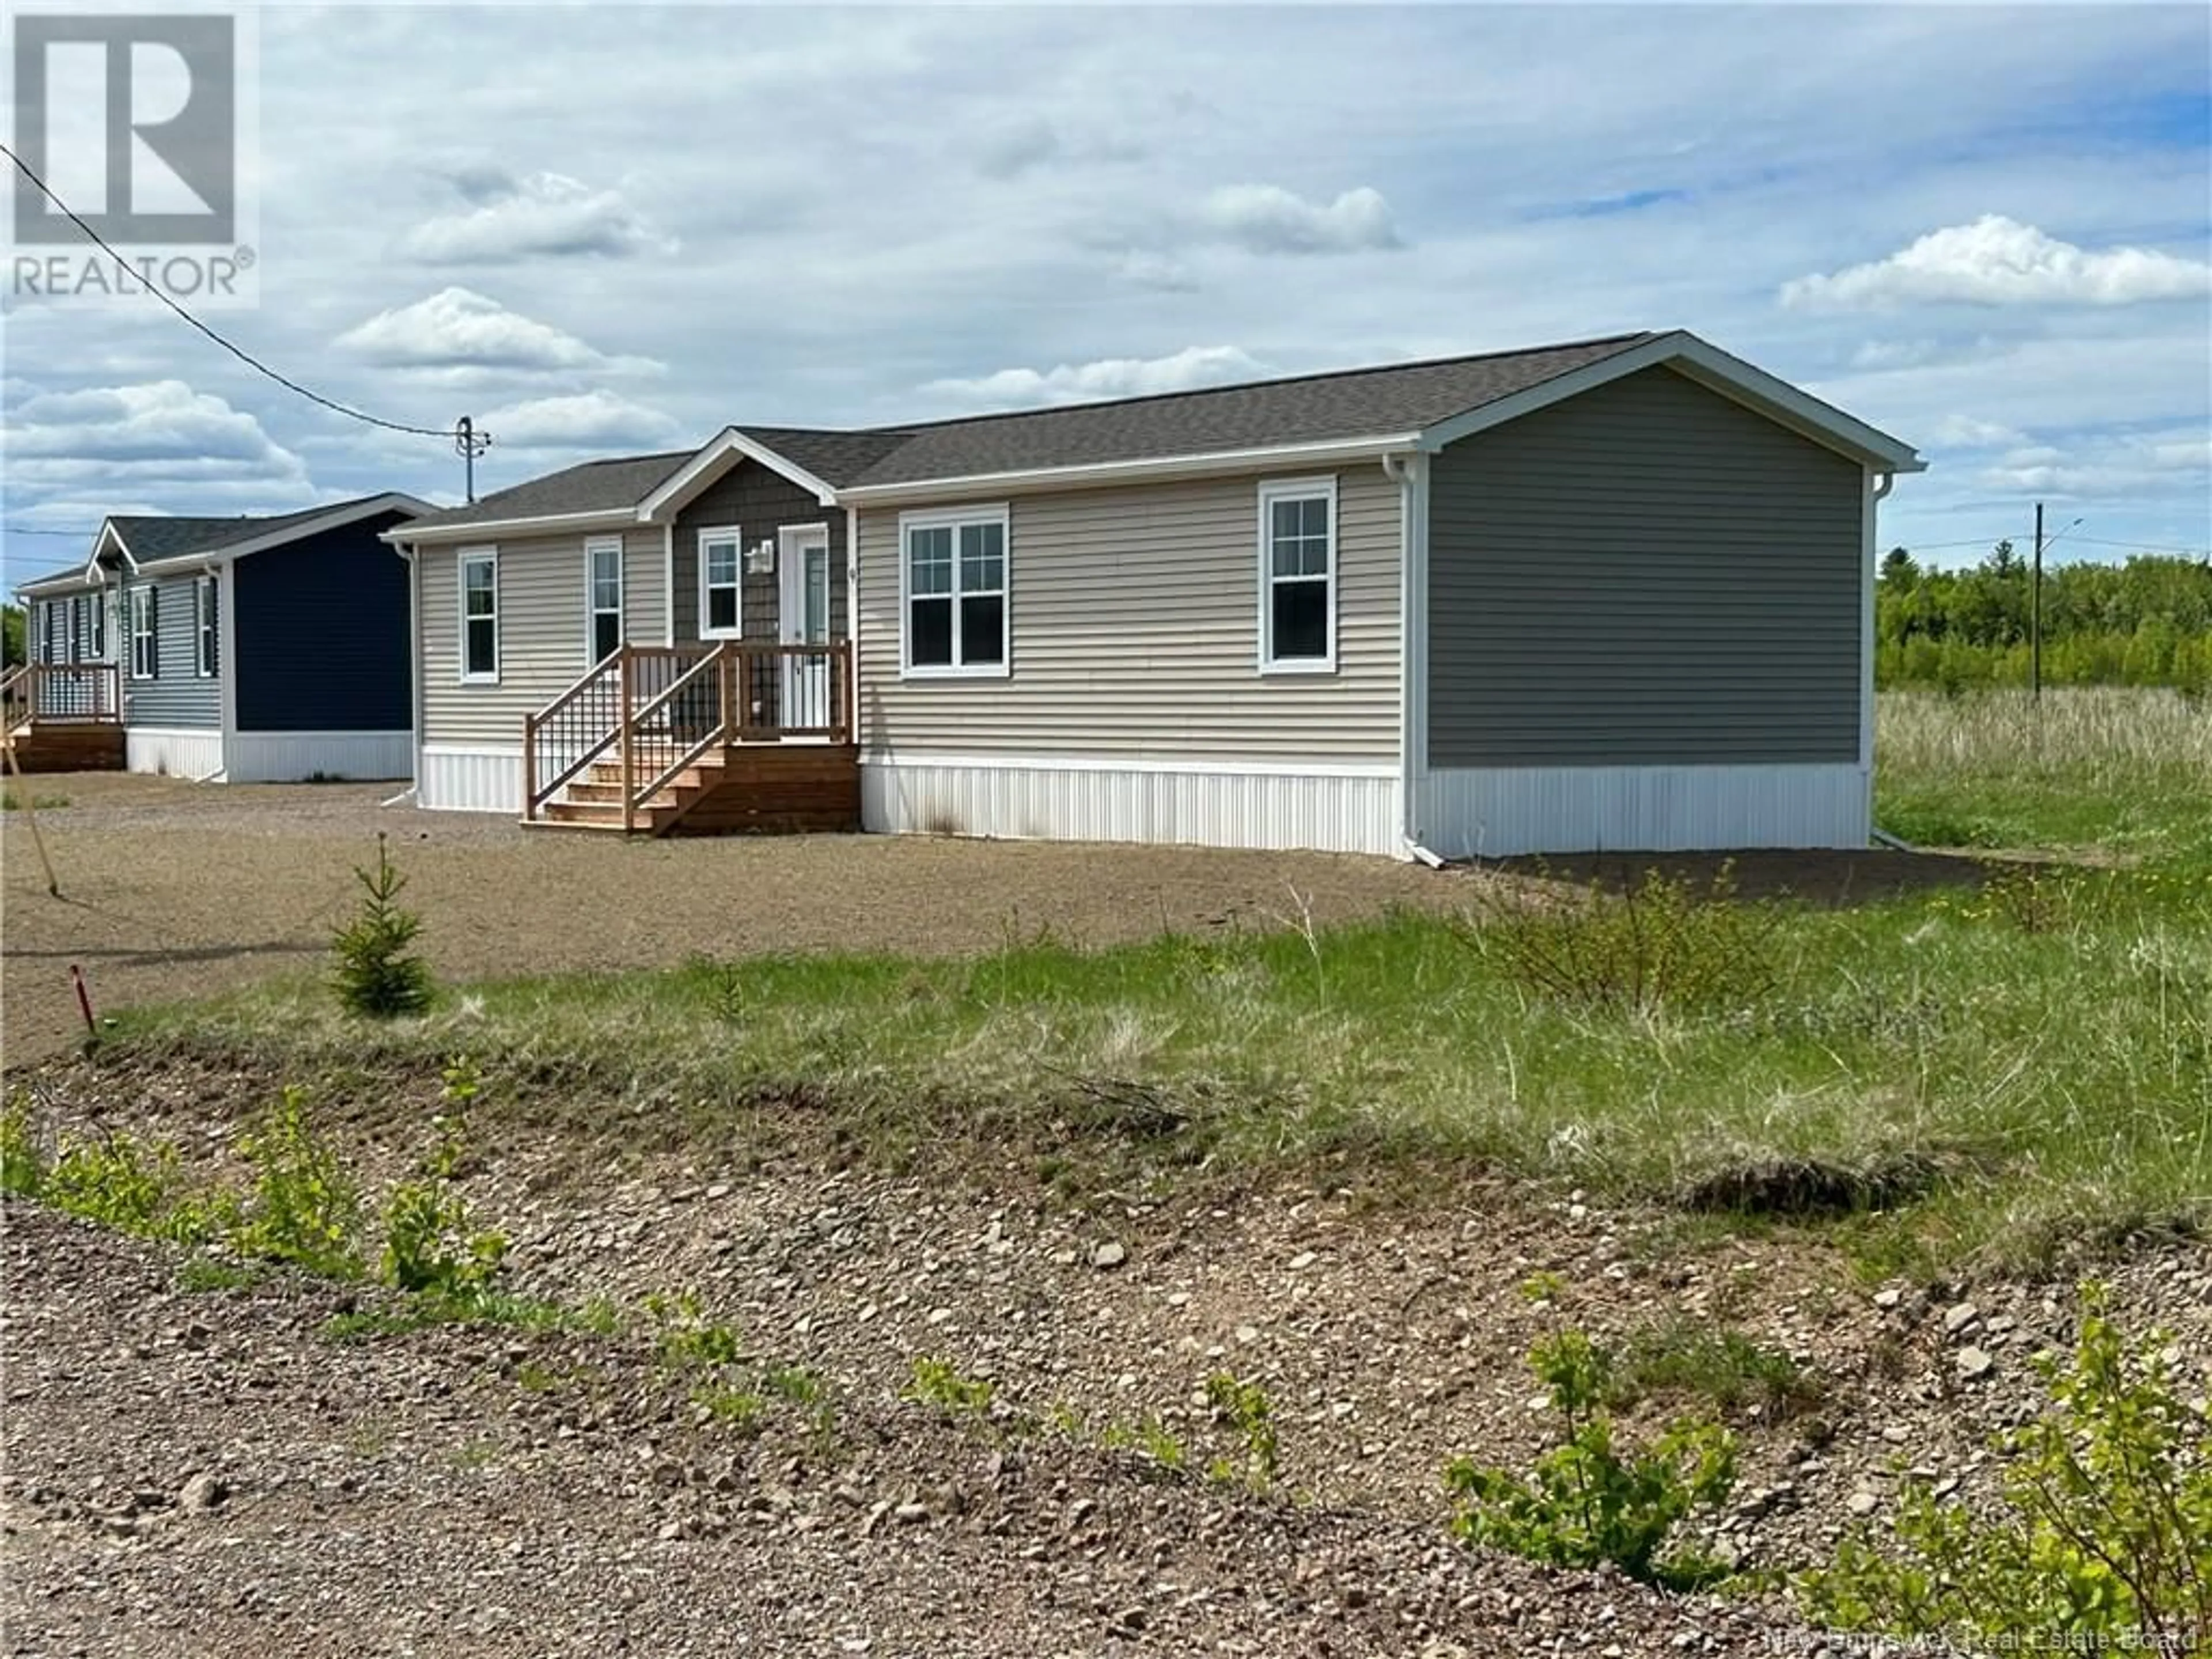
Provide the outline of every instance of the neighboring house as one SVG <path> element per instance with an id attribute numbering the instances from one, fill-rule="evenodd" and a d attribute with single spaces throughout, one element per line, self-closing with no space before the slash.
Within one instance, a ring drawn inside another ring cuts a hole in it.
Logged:
<path id="1" fill-rule="evenodd" d="M 653 830 L 860 823 L 867 830 L 1465 856 L 1546 851 L 1865 846 L 1870 831 L 1875 507 L 1897 474 L 1923 470 L 1912 448 L 1691 335 L 1673 331 L 867 432 L 732 427 L 698 450 L 590 463 L 389 532 L 410 562 L 416 611 L 420 804 Z"/>
<path id="2" fill-rule="evenodd" d="M 429 507 L 412 496 L 386 493 L 275 517 L 197 518 L 120 515 L 106 520 L 84 567 L 22 586 L 33 678 L 21 698 L 34 728 L 106 724 L 121 731 L 117 761 L 134 771 L 241 782 L 326 777 L 408 778 L 413 756 L 407 580 L 380 537 Z"/>

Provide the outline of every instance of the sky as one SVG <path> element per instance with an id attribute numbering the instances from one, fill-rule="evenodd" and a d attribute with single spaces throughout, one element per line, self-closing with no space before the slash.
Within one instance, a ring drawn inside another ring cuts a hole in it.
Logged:
<path id="1" fill-rule="evenodd" d="M 258 304 L 207 319 L 245 349 L 319 392 L 400 422 L 443 428 L 465 413 L 495 437 L 478 476 L 486 491 L 592 456 L 692 447 L 727 424 L 873 424 L 1684 326 L 1916 446 L 1931 465 L 1885 502 L 1880 538 L 1955 563 L 2029 535 L 2033 502 L 2046 501 L 2058 558 L 2212 550 L 2212 8 L 2112 6 L 1701 7 L 649 8 L 267 6 L 257 14 L 258 134 L 244 185 L 258 206 Z M 104 514 L 274 513 L 387 489 L 459 501 L 462 471 L 449 443 L 361 427 L 283 391 L 142 298 L 137 304 L 11 301 L 4 315 L 4 583 L 82 559 Z"/>

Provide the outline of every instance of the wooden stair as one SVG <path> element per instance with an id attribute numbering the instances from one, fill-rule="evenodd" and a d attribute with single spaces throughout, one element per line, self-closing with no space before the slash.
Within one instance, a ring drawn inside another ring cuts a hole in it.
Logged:
<path id="1" fill-rule="evenodd" d="M 126 763 L 126 740 L 124 727 L 115 723 L 31 720 L 20 723 L 4 735 L 14 766 L 24 774 L 46 774 L 124 769 Z"/>
<path id="2" fill-rule="evenodd" d="M 566 786 L 560 799 L 545 804 L 542 817 L 525 821 L 532 827 L 623 832 L 623 780 L 620 761 L 597 761 Z M 632 814 L 631 831 L 657 836 L 667 834 L 691 809 L 720 787 L 726 766 L 722 756 L 711 751 L 677 774 L 660 789 L 643 801 Z M 666 765 L 671 756 L 642 750 L 633 759 L 637 773 L 647 779 Z"/>

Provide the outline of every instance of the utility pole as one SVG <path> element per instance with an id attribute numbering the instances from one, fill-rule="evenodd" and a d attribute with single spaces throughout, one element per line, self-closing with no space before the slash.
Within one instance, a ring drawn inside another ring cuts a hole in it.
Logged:
<path id="1" fill-rule="evenodd" d="M 2039 702 L 2041 685 L 2041 589 L 2043 557 L 2045 547 L 2044 524 L 2044 503 L 2035 503 L 2031 585 L 2031 702 Z"/>
<path id="2" fill-rule="evenodd" d="M 455 434 L 455 449 L 465 460 L 465 484 L 466 501 L 473 505 L 477 499 L 474 480 L 474 467 L 477 458 L 486 451 L 493 441 L 490 435 L 476 432 L 471 416 L 463 416 L 458 421 Z"/>

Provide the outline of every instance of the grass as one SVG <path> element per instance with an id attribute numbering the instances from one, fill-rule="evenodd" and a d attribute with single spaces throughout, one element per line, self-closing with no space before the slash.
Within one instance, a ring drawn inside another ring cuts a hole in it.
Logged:
<path id="1" fill-rule="evenodd" d="M 70 798 L 62 795 L 33 793 L 27 798 L 29 805 L 37 811 L 64 809 L 71 805 Z M 15 811 L 22 809 L 25 800 L 12 791 L 0 791 L 0 811 Z"/>
<path id="2" fill-rule="evenodd" d="M 1887 1215 L 1848 1220 L 1838 1236 L 1881 1270 L 1931 1267 L 1974 1252 L 2032 1259 L 2069 1238 L 2212 1219 L 2212 739 L 2182 720 L 2179 699 L 2136 693 L 2148 738 L 2110 693 L 2046 697 L 2049 722 L 2029 735 L 2009 696 L 1887 698 L 1881 799 L 1892 822 L 1974 812 L 2014 845 L 2105 845 L 2128 854 L 2127 868 L 2015 867 L 2002 883 L 1828 909 L 1780 907 L 1753 929 L 1717 929 L 1705 949 L 1745 949 L 1740 971 L 1701 977 L 1696 999 L 1565 997 L 1482 939 L 1500 913 L 1479 905 L 1474 921 L 1412 912 L 1331 931 L 1182 937 L 1091 953 L 1034 940 L 967 961 L 784 956 L 628 974 L 526 978 L 476 985 L 422 1019 L 370 1026 L 343 1018 L 313 982 L 272 985 L 226 1000 L 129 1016 L 112 1049 L 251 1057 L 281 1067 L 434 1073 L 443 1056 L 465 1048 L 498 1084 L 478 1121 L 559 1127 L 587 1144 L 742 1145 L 769 1121 L 807 1123 L 861 1155 L 896 1161 L 950 1147 L 1016 1148 L 1104 1182 L 1188 1167 L 1480 1164 L 1626 1196 L 1674 1199 L 1743 1169 L 1858 1172 Z"/>

